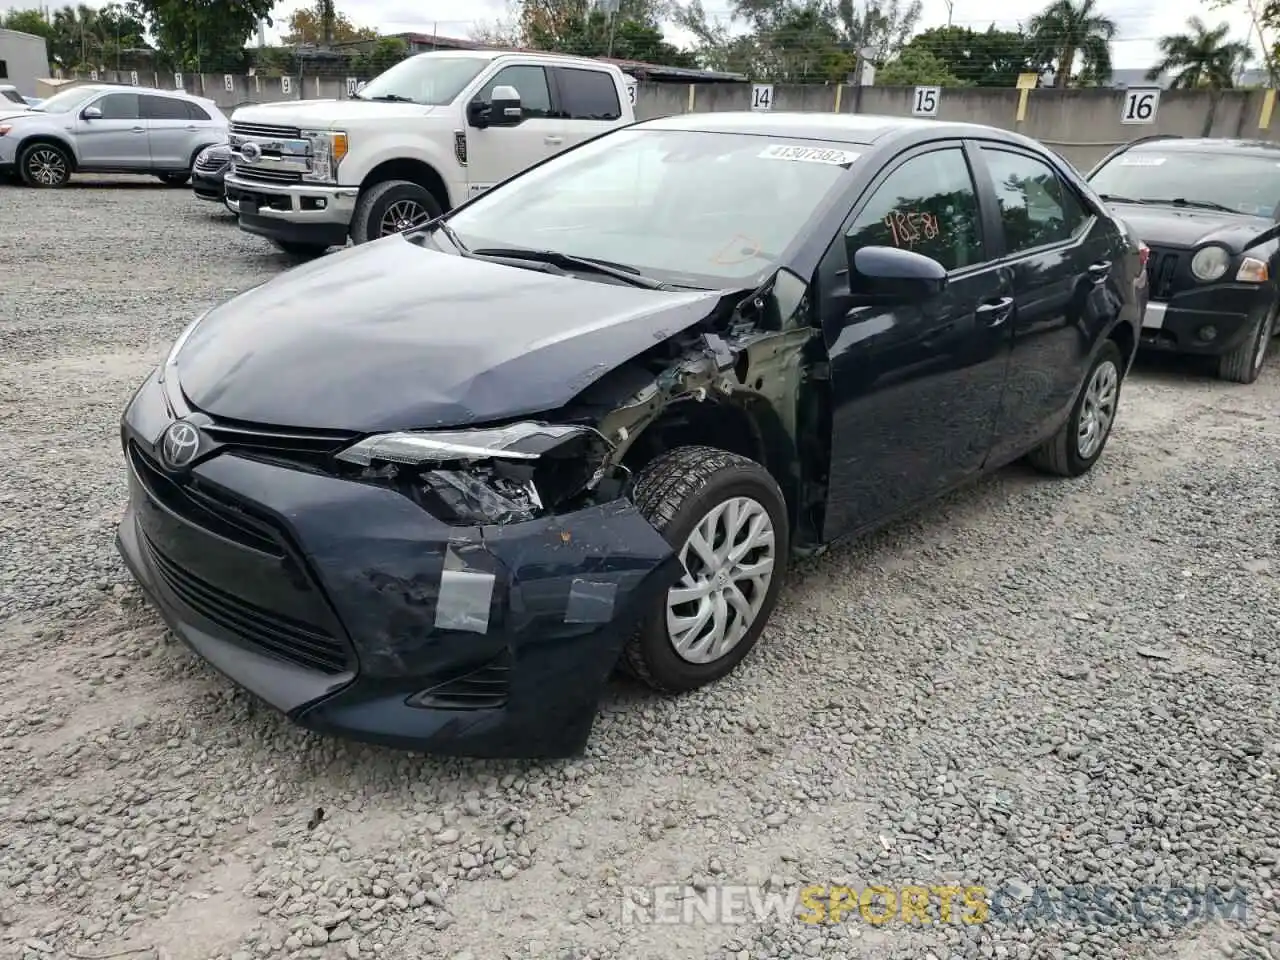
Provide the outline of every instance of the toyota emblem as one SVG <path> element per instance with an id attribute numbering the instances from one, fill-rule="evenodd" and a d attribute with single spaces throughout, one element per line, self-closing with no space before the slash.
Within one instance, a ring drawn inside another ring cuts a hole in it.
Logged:
<path id="1" fill-rule="evenodd" d="M 197 454 L 200 444 L 200 434 L 192 424 L 183 421 L 179 421 L 170 425 L 163 436 L 161 453 L 166 464 L 173 469 L 180 469 L 190 464 Z"/>
<path id="2" fill-rule="evenodd" d="M 251 141 L 241 144 L 240 151 L 243 158 L 250 163 L 255 163 L 262 157 L 262 148 L 256 143 Z"/>

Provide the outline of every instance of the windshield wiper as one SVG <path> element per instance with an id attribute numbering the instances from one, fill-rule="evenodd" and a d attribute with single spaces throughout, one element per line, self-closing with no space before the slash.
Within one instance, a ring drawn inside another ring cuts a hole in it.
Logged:
<path id="1" fill-rule="evenodd" d="M 384 94 L 376 96 L 358 96 L 358 98 L 366 101 L 381 102 L 414 103 L 415 101 L 411 98 L 393 94 Z"/>
<path id="2" fill-rule="evenodd" d="M 1112 194 L 1102 193 L 1098 197 L 1105 202 L 1128 203 L 1138 204 L 1145 202 L 1131 198 Z"/>
<path id="3" fill-rule="evenodd" d="M 632 267 L 609 261 L 571 255 L 552 250 L 537 250 L 518 248 L 483 248 L 472 252 L 473 256 L 489 257 L 545 263 L 567 270 L 577 270 L 610 276 L 634 286 L 657 290 L 666 288 L 665 283 L 644 275 Z"/>
<path id="4" fill-rule="evenodd" d="M 1211 201 L 1193 200 L 1185 198 L 1163 199 L 1145 198 L 1140 202 L 1149 204 L 1168 205 L 1179 207 L 1188 207 L 1213 210 L 1237 214 L 1242 211 Z"/>

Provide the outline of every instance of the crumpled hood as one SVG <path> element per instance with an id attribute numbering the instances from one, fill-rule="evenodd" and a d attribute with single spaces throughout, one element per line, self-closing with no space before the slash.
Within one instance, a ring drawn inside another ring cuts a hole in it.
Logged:
<path id="1" fill-rule="evenodd" d="M 176 358 L 178 382 L 190 403 L 217 417 L 288 427 L 363 432 L 462 425 L 537 414 L 559 408 L 609 370 L 706 317 L 722 295 L 715 291 L 659 291 L 555 275 L 446 254 L 394 236 L 329 255 L 287 272 L 216 307 L 197 325 Z"/>
<path id="2" fill-rule="evenodd" d="M 379 102 L 329 99 L 323 100 L 288 101 L 247 106 L 235 110 L 231 118 L 232 122 L 238 122 L 296 126 L 311 129 L 322 129 L 369 120 L 384 120 L 419 119 L 432 113 L 437 107 L 408 103 Z"/>
<path id="3" fill-rule="evenodd" d="M 1117 216 L 1123 219 L 1141 240 L 1152 246 L 1194 247 L 1211 241 L 1224 244 L 1237 253 L 1255 237 L 1275 225 L 1271 221 L 1263 218 L 1210 211 L 1114 203 L 1111 207 Z"/>

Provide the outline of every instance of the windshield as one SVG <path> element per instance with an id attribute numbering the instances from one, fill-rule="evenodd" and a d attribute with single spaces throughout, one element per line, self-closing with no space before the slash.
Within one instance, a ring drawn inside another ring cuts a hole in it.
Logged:
<path id="1" fill-rule="evenodd" d="M 449 223 L 468 248 L 531 248 L 613 261 L 664 279 L 720 287 L 749 285 L 772 267 L 858 155 L 856 145 L 701 132 L 633 129 L 610 134 L 563 154 L 483 196 L 449 218 Z"/>
<path id="2" fill-rule="evenodd" d="M 1104 197 L 1134 200 L 1178 200 L 1224 207 L 1233 212 L 1272 218 L 1280 204 L 1280 151 L 1275 158 L 1231 152 L 1172 151 L 1160 152 L 1157 147 L 1129 151 L 1111 160 L 1091 177 L 1089 183 L 1093 190 Z"/>
<path id="3" fill-rule="evenodd" d="M 37 109 L 42 112 L 51 113 L 62 113 L 69 112 L 75 109 L 86 100 L 100 92 L 100 88 L 92 88 L 78 87 L 58 93 L 42 102 Z"/>
<path id="4" fill-rule="evenodd" d="M 388 99 L 427 105 L 446 105 L 452 102 L 469 82 L 476 77 L 489 61 L 481 58 L 468 58 L 423 54 L 403 61 L 374 78 L 357 95 L 357 99 L 368 100 Z"/>
<path id="5" fill-rule="evenodd" d="M 0 89 L 0 96 L 12 102 L 25 105 L 25 101 L 16 89 Z"/>

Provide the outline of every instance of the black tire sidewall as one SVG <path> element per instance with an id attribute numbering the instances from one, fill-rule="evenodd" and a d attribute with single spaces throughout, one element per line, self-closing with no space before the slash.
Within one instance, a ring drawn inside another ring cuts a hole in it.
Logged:
<path id="1" fill-rule="evenodd" d="M 717 680 L 731 672 L 755 645 L 769 619 L 785 578 L 789 547 L 788 515 L 784 499 L 776 484 L 763 468 L 753 465 L 730 467 L 717 473 L 680 507 L 662 531 L 662 535 L 677 553 L 695 527 L 716 504 L 737 497 L 748 497 L 760 503 L 768 513 L 775 531 L 774 570 L 765 599 L 755 620 L 742 640 L 725 657 L 707 664 L 696 664 L 685 660 L 676 653 L 666 628 L 667 591 L 655 600 L 640 629 L 640 641 L 649 671 L 663 687 L 676 691 L 688 691 Z"/>
<path id="2" fill-rule="evenodd" d="M 1071 476 L 1078 476 L 1088 471 L 1100 458 L 1108 445 L 1118 414 L 1124 378 L 1123 358 L 1118 346 L 1112 340 L 1106 340 L 1091 365 L 1080 389 L 1067 424 L 1066 451 Z M 1112 418 L 1102 442 L 1092 456 L 1085 458 L 1080 455 L 1078 438 L 1080 418 L 1089 387 L 1099 367 L 1109 359 L 1115 367 L 1117 372 L 1116 400 Z"/>
<path id="3" fill-rule="evenodd" d="M 71 159 L 66 150 L 52 143 L 35 143 L 22 148 L 18 156 L 18 171 L 21 179 L 27 186 L 39 189 L 55 189 L 65 186 L 69 181 L 71 173 Z M 41 183 L 30 177 L 27 167 L 31 154 L 40 149 L 51 149 L 60 154 L 63 160 L 65 173 L 64 177 L 59 183 L 51 185 Z"/>
<path id="4" fill-rule="evenodd" d="M 439 216 L 442 211 L 435 197 L 425 188 L 415 183 L 405 181 L 395 183 L 385 190 L 380 191 L 370 204 L 362 205 L 362 235 L 367 243 L 379 239 L 382 219 L 391 205 L 402 200 L 412 200 L 423 205 L 430 219 Z"/>

